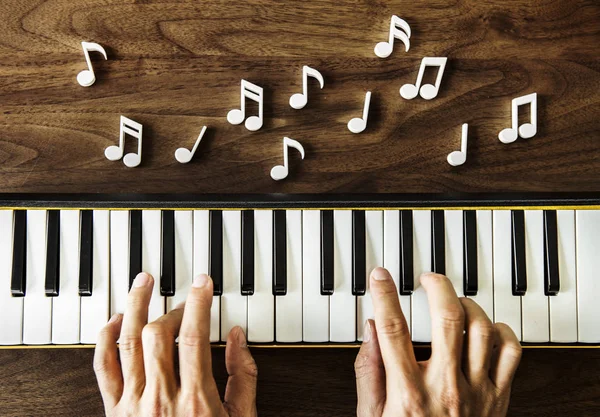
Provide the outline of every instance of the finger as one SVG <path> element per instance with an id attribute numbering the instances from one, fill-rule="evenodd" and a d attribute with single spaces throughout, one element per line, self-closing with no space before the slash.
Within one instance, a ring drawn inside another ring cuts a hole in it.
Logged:
<path id="1" fill-rule="evenodd" d="M 465 344 L 466 360 L 463 367 L 466 376 L 469 381 L 479 381 L 488 378 L 489 374 L 491 357 L 495 338 L 495 328 L 485 312 L 477 303 L 470 299 L 462 298 L 460 300 L 465 313 L 465 325 L 466 333 Z"/>
<path id="2" fill-rule="evenodd" d="M 462 348 L 465 325 L 465 314 L 462 306 L 449 279 L 443 275 L 432 273 L 427 273 L 420 276 L 421 282 L 426 292 L 429 304 L 432 328 L 431 359 L 432 363 L 442 363 L 446 366 L 450 366 L 452 370 L 459 372 L 462 359 Z"/>
<path id="3" fill-rule="evenodd" d="M 226 360 L 226 366 L 229 377 L 227 383 L 225 394 L 225 401 L 224 405 L 230 416 L 256 416 L 256 398 L 257 368 L 254 360 L 247 346 L 246 339 L 243 331 L 240 327 L 236 327 L 230 331 L 227 341 L 225 356 Z"/>
<path id="4" fill-rule="evenodd" d="M 358 402 L 357 405 L 357 417 L 374 417 L 381 416 L 382 414 L 386 396 L 385 373 L 376 331 L 375 324 L 372 320 L 367 320 L 363 337 L 363 341 L 355 362 L 355 370 Z"/>
<path id="5" fill-rule="evenodd" d="M 371 273 L 369 284 L 371 293 L 375 316 L 375 326 L 382 357 L 385 366 L 388 389 L 403 389 L 413 380 L 418 368 L 414 354 L 409 329 L 399 303 L 398 293 L 393 280 L 388 271 L 382 268 L 375 268 Z"/>
<path id="6" fill-rule="evenodd" d="M 142 333 L 143 351 L 145 374 L 145 391 L 152 395 L 159 393 L 165 393 L 170 399 L 175 396 L 177 389 L 177 384 L 174 361 L 175 341 L 180 329 L 183 315 L 183 303 L 167 314 L 160 317 L 152 323 L 146 325 L 143 329 Z"/>
<path id="7" fill-rule="evenodd" d="M 145 381 L 142 342 L 142 329 L 147 324 L 148 318 L 148 307 L 152 292 L 154 281 L 150 275 L 145 273 L 139 273 L 135 279 L 128 295 L 119 342 L 119 351 L 125 384 L 124 389 L 131 391 L 136 394 L 141 395 L 143 390 Z"/>
<path id="8" fill-rule="evenodd" d="M 212 362 L 210 342 L 210 313 L 213 295 L 213 287 L 212 280 L 207 275 L 201 274 L 195 278 L 187 298 L 179 338 L 180 373 L 182 389 L 188 389 L 193 392 L 203 388 L 217 389 L 212 372 Z"/>
<path id="9" fill-rule="evenodd" d="M 491 366 L 490 377 L 493 383 L 501 390 L 510 389 L 511 385 L 522 355 L 522 348 L 517 337 L 509 326 L 503 323 L 495 323 L 496 335 L 496 346 L 497 350 Z"/>
<path id="10" fill-rule="evenodd" d="M 123 392 L 123 378 L 118 358 L 118 352 L 116 343 L 121 329 L 122 321 L 122 316 L 119 314 L 114 314 L 100 333 L 96 345 L 94 357 L 94 369 L 104 404 L 104 406 L 107 411 L 113 408 L 119 401 Z"/>

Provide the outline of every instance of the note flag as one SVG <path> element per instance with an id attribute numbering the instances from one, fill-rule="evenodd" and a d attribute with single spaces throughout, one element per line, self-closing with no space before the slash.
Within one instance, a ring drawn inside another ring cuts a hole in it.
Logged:
<path id="1" fill-rule="evenodd" d="M 120 131 L 119 146 L 113 145 L 105 149 L 105 155 L 108 160 L 112 161 L 116 161 L 122 158 L 125 165 L 130 168 L 136 167 L 141 164 L 142 146 L 142 125 L 121 115 L 120 124 Z M 125 139 L 125 134 L 132 136 L 138 140 L 138 149 L 136 153 L 128 153 L 123 158 Z"/>
<path id="2" fill-rule="evenodd" d="M 511 108 L 512 116 L 512 127 L 504 129 L 499 133 L 499 140 L 503 143 L 507 144 L 516 141 L 519 136 L 522 138 L 527 139 L 536 135 L 537 131 L 537 93 L 534 93 L 513 99 Z M 520 126 L 518 124 L 518 109 L 520 105 L 530 104 L 530 123 L 526 123 Z"/>
<path id="3" fill-rule="evenodd" d="M 308 99 L 308 89 L 307 85 L 308 81 L 308 75 L 318 80 L 320 84 L 321 90 L 324 86 L 324 81 L 323 77 L 319 71 L 307 66 L 303 66 L 303 93 L 297 93 L 291 96 L 289 102 L 291 107 L 295 109 L 301 109 L 306 106 Z"/>
<path id="4" fill-rule="evenodd" d="M 467 146 L 468 128 L 468 124 L 464 123 L 462 126 L 461 147 L 461 151 L 453 151 L 447 156 L 447 160 L 450 165 L 454 166 L 458 166 L 462 165 L 466 162 L 467 156 Z"/>
<path id="5" fill-rule="evenodd" d="M 400 95 L 404 98 L 408 100 L 414 99 L 419 93 L 423 99 L 430 100 L 437 96 L 447 61 L 447 57 L 424 57 L 422 60 L 417 79 L 416 84 L 405 84 L 400 89 Z M 422 81 L 425 70 L 427 66 L 438 67 L 438 71 L 435 83 L 435 85 L 427 84 L 421 86 Z"/>
<path id="6" fill-rule="evenodd" d="M 288 159 L 289 147 L 291 147 L 299 151 L 303 160 L 305 156 L 304 147 L 297 141 L 288 137 L 284 137 L 283 142 L 283 150 L 284 164 L 273 167 L 270 174 L 273 179 L 277 181 L 284 179 L 288 176 L 289 170 L 289 163 Z"/>
<path id="7" fill-rule="evenodd" d="M 243 122 L 246 117 L 245 106 L 245 99 L 247 98 L 258 103 L 259 107 L 258 116 L 252 116 L 246 119 L 245 125 L 248 130 L 253 131 L 257 131 L 262 127 L 263 121 L 263 88 L 245 80 L 241 80 L 241 109 L 234 109 L 229 112 L 226 119 L 233 125 L 237 125 Z"/>
<path id="8" fill-rule="evenodd" d="M 362 118 L 355 118 L 351 119 L 348 123 L 348 129 L 353 133 L 359 133 L 363 132 L 366 128 L 367 123 L 370 104 L 371 94 L 370 90 L 366 94 L 363 112 Z"/>
<path id="9" fill-rule="evenodd" d="M 405 51 L 408 52 L 410 48 L 410 43 L 411 29 L 408 23 L 404 20 L 395 15 L 392 15 L 389 34 L 389 40 L 386 42 L 381 42 L 376 45 L 374 49 L 376 55 L 381 58 L 385 58 L 389 57 L 393 50 L 394 43 L 394 39 L 398 39 L 402 41 L 405 47 Z"/>
<path id="10" fill-rule="evenodd" d="M 89 52 L 99 52 L 103 55 L 105 60 L 108 58 L 106 52 L 102 46 L 96 43 L 82 42 L 82 46 L 84 53 L 88 69 L 80 72 L 77 76 L 77 80 L 80 85 L 84 87 L 88 87 L 94 84 L 96 80 L 95 74 L 90 59 Z"/>
<path id="11" fill-rule="evenodd" d="M 191 151 L 185 148 L 178 148 L 175 153 L 175 157 L 177 161 L 183 164 L 190 162 L 194 155 L 207 128 L 207 126 L 203 126 L 199 136 L 196 141 Z"/>

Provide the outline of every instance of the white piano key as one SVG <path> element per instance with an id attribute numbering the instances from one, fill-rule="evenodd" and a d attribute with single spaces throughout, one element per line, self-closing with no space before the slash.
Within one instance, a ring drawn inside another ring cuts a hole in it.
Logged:
<path id="1" fill-rule="evenodd" d="M 194 255 L 193 258 L 193 276 L 195 277 L 200 274 L 208 274 L 209 270 L 209 254 L 210 248 L 209 243 L 210 239 L 209 228 L 209 210 L 195 210 L 193 213 L 193 225 L 194 229 L 193 246 Z M 213 300 L 211 308 L 210 342 L 220 342 L 220 296 L 213 296 Z"/>
<path id="2" fill-rule="evenodd" d="M 412 340 L 415 342 L 431 342 L 431 321 L 428 302 L 426 293 L 420 282 L 420 275 L 425 272 L 431 272 L 431 261 L 432 257 L 431 248 L 431 210 L 415 210 L 413 213 L 413 236 L 414 266 L 414 291 L 412 297 L 412 310 L 411 314 L 412 322 Z"/>
<path id="3" fill-rule="evenodd" d="M 160 293 L 161 261 L 161 232 L 162 222 L 160 210 L 142 210 L 142 271 L 151 274 L 154 279 L 154 285 L 148 313 L 148 322 L 152 322 L 164 314 L 165 310 L 165 299 Z"/>
<path id="4" fill-rule="evenodd" d="M 298 210 L 286 210 L 286 260 L 287 278 L 286 282 L 287 292 L 285 296 L 275 296 L 275 321 L 276 329 L 275 333 L 276 341 L 285 343 L 302 342 L 302 211 Z"/>
<path id="5" fill-rule="evenodd" d="M 544 231 L 542 210 L 525 210 L 525 234 L 526 258 L 527 290 L 521 301 L 522 307 L 522 340 L 525 342 L 534 342 L 541 343 L 549 341 L 549 304 L 548 297 L 544 292 L 544 248 L 543 237 Z"/>
<path id="6" fill-rule="evenodd" d="M 550 341 L 557 343 L 572 343 L 577 342 L 577 309 L 576 278 L 576 256 L 575 233 L 575 212 L 572 210 L 557 210 L 557 227 L 560 289 L 557 295 L 549 297 L 550 307 Z"/>
<path id="7" fill-rule="evenodd" d="M 110 293 L 111 297 L 110 302 L 111 316 L 117 313 L 124 314 L 127 303 L 127 298 L 129 287 L 129 211 L 125 210 L 114 210 L 110 212 Z"/>
<path id="8" fill-rule="evenodd" d="M 493 214 L 493 239 L 494 291 L 494 316 L 495 322 L 501 322 L 507 324 L 514 332 L 519 340 L 522 340 L 521 323 L 521 297 L 512 295 L 512 272 L 511 267 L 512 263 L 511 248 L 511 214 L 510 210 L 496 210 Z"/>
<path id="9" fill-rule="evenodd" d="M 27 231 L 26 270 L 26 294 L 24 302 L 23 339 L 23 344 L 50 344 L 52 340 L 52 297 L 45 297 L 45 290 L 46 253 L 47 245 L 46 236 L 47 210 L 27 210 Z"/>
<path id="10" fill-rule="evenodd" d="M 88 344 L 95 344 L 100 331 L 106 324 L 109 318 L 110 293 L 109 289 L 110 271 L 110 212 L 106 210 L 95 210 L 93 214 L 93 269 L 92 273 L 93 287 L 91 296 L 81 297 L 81 326 L 80 335 L 81 343 Z"/>
<path id="11" fill-rule="evenodd" d="M 79 281 L 79 257 L 80 235 L 80 210 L 61 210 L 60 215 L 59 276 L 59 296 L 53 298 L 52 315 L 52 344 L 75 344 L 80 342 L 80 312 Z"/>
<path id="12" fill-rule="evenodd" d="M 463 233 L 463 210 L 444 210 L 445 240 L 445 257 L 446 275 L 451 282 L 458 297 L 464 296 L 464 286 L 463 281 L 464 265 L 463 254 L 464 250 Z"/>
<path id="13" fill-rule="evenodd" d="M 494 321 L 493 275 L 493 246 L 492 223 L 492 212 L 489 210 L 478 210 L 476 214 L 477 230 L 477 254 L 478 276 L 478 288 L 477 295 L 468 297 L 475 301 L 486 313 L 491 320 Z"/>
<path id="14" fill-rule="evenodd" d="M 330 298 L 330 342 L 356 342 L 356 298 L 352 293 L 352 210 L 334 210 L 334 291 Z"/>
<path id="15" fill-rule="evenodd" d="M 221 340 L 226 341 L 230 330 L 235 326 L 240 326 L 246 333 L 247 327 L 247 296 L 241 295 L 241 212 L 238 210 L 224 210 L 222 214 L 223 216 L 223 292 L 221 298 Z"/>
<path id="16" fill-rule="evenodd" d="M 263 343 L 274 341 L 275 327 L 275 301 L 272 288 L 273 282 L 273 210 L 254 210 L 254 294 L 248 297 L 248 341 Z"/>
<path id="17" fill-rule="evenodd" d="M 167 297 L 167 311 L 172 311 L 180 302 L 185 302 L 190 291 L 193 280 L 192 272 L 193 264 L 193 218 L 192 211 L 188 211 L 174 210 L 175 241 L 175 293 L 172 297 Z"/>
<path id="18" fill-rule="evenodd" d="M 329 296 L 321 296 L 320 289 L 321 261 L 320 256 L 320 210 L 303 210 L 303 236 L 302 240 L 303 248 L 303 266 L 302 270 L 303 276 L 303 340 L 306 342 L 325 342 L 329 341 Z"/>
<path id="19" fill-rule="evenodd" d="M 584 343 L 600 343 L 600 325 L 598 321 L 600 314 L 600 280 L 598 276 L 600 269 L 600 257 L 598 251 L 600 244 L 600 210 L 576 210 L 577 286 L 578 318 L 578 341 Z"/>
<path id="20" fill-rule="evenodd" d="M 369 288 L 370 274 L 373 269 L 383 266 L 383 212 L 378 210 L 374 211 L 367 210 L 365 214 L 366 270 L 366 279 L 367 287 L 365 295 L 357 297 L 357 339 L 361 341 L 364 331 L 364 324 L 366 320 L 374 318 L 373 305 Z"/>
<path id="21" fill-rule="evenodd" d="M 0 244 L 0 345 L 17 345 L 22 343 L 23 317 L 23 297 L 12 297 L 11 292 L 12 265 L 13 247 L 13 210 L 0 210 Z"/>
<path id="22" fill-rule="evenodd" d="M 399 210 L 386 210 L 384 213 L 384 220 L 383 267 L 389 271 L 393 278 L 398 290 L 400 286 L 400 251 L 399 253 L 400 243 L 399 214 Z M 411 315 L 411 295 L 400 295 L 399 298 L 402 311 L 410 329 L 412 324 Z"/>

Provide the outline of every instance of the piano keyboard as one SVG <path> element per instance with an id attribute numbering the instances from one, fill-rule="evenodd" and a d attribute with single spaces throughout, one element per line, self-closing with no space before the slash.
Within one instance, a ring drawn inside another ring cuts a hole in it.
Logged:
<path id="1" fill-rule="evenodd" d="M 419 200 L 402 197 L 324 200 L 322 196 L 252 197 L 234 200 L 144 201 L 96 196 L 79 197 L 6 195 L 0 197 L 0 345 L 95 345 L 98 333 L 113 313 L 122 313 L 133 278 L 142 270 L 154 275 L 156 281 L 148 316 L 153 321 L 186 298 L 195 274 L 210 273 L 215 284 L 211 318 L 211 342 L 224 342 L 232 326 L 239 325 L 247 332 L 249 342 L 260 344 L 353 343 L 361 341 L 364 322 L 374 314 L 368 286 L 368 274 L 375 266 L 385 266 L 396 280 L 400 301 L 415 343 L 431 341 L 431 329 L 427 299 L 419 280 L 421 272 L 432 271 L 448 275 L 458 295 L 473 298 L 493 321 L 507 323 L 524 344 L 600 344 L 600 279 L 600 210 L 595 199 L 573 198 L 566 200 L 523 199 L 509 202 L 496 198 L 461 200 Z"/>

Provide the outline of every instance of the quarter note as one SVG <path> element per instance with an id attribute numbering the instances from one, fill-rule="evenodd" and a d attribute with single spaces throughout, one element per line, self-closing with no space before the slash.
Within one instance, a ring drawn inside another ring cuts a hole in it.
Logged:
<path id="1" fill-rule="evenodd" d="M 125 165 L 130 168 L 136 167 L 141 163 L 142 147 L 142 125 L 121 115 L 120 124 L 120 131 L 119 146 L 113 145 L 105 149 L 105 155 L 108 160 L 115 161 L 122 158 Z M 125 139 L 125 134 L 132 136 L 138 140 L 138 148 L 137 153 L 128 153 L 123 158 Z"/>
<path id="2" fill-rule="evenodd" d="M 366 127 L 367 123 L 370 104 L 371 94 L 370 90 L 366 94 L 363 112 L 362 118 L 355 118 L 351 119 L 348 123 L 348 129 L 353 133 L 360 133 L 364 131 Z"/>
<path id="3" fill-rule="evenodd" d="M 507 144 L 516 141 L 519 136 L 524 139 L 530 138 L 536 135 L 537 131 L 537 93 L 534 93 L 513 99 L 511 108 L 512 116 L 512 127 L 504 129 L 498 135 L 500 142 Z M 518 127 L 518 109 L 520 105 L 530 104 L 530 123 L 526 123 Z"/>
<path id="4" fill-rule="evenodd" d="M 393 15 L 391 19 L 389 34 L 389 40 L 386 42 L 381 42 L 376 45 L 374 49 L 376 55 L 381 58 L 387 58 L 392 53 L 395 39 L 401 40 L 405 47 L 405 51 L 408 52 L 410 47 L 410 43 L 411 29 L 408 23 L 404 20 L 395 15 Z"/>
<path id="5" fill-rule="evenodd" d="M 105 60 L 108 58 L 106 52 L 102 46 L 96 43 L 82 42 L 82 46 L 84 53 L 88 69 L 80 72 L 77 76 L 77 80 L 80 85 L 84 87 L 88 87 L 94 84 L 96 80 L 95 74 L 92 65 L 89 54 L 89 52 L 99 52 L 103 55 Z"/>
<path id="6" fill-rule="evenodd" d="M 270 174 L 273 179 L 277 181 L 284 179 L 288 176 L 289 170 L 289 163 L 288 159 L 289 147 L 291 147 L 299 151 L 303 160 L 305 156 L 304 148 L 298 141 L 284 136 L 283 141 L 283 150 L 284 164 L 273 167 Z"/>
<path id="7" fill-rule="evenodd" d="M 453 151 L 447 156 L 447 160 L 450 165 L 455 166 L 459 166 L 465 163 L 467 158 L 467 146 L 468 128 L 468 124 L 464 123 L 462 126 L 461 147 L 461 151 Z"/>
<path id="8" fill-rule="evenodd" d="M 247 98 L 258 103 L 259 107 L 259 112 L 258 116 L 252 116 L 247 118 L 245 122 L 246 128 L 251 131 L 257 131 L 262 127 L 263 121 L 263 101 L 264 97 L 263 92 L 263 88 L 245 80 L 241 80 L 241 109 L 234 109 L 230 111 L 227 116 L 227 120 L 233 125 L 237 125 L 243 122 L 246 117 L 245 108 L 245 99 Z"/>
<path id="9" fill-rule="evenodd" d="M 289 102 L 291 107 L 295 109 L 302 109 L 307 104 L 308 96 L 308 89 L 307 85 L 308 81 L 308 75 L 318 80 L 320 85 L 321 90 L 324 86 L 324 81 L 323 77 L 319 71 L 307 66 L 303 66 L 303 93 L 297 93 L 291 96 Z"/>
<path id="10" fill-rule="evenodd" d="M 196 141 L 191 151 L 185 148 L 178 148 L 175 153 L 175 157 L 177 161 L 183 164 L 190 162 L 194 155 L 207 128 L 207 126 L 203 126 L 199 136 Z"/>
<path id="11" fill-rule="evenodd" d="M 400 95 L 404 98 L 408 100 L 414 99 L 419 93 L 423 99 L 430 100 L 437 96 L 447 61 L 447 57 L 423 57 L 417 78 L 416 84 L 405 84 L 400 89 Z M 429 66 L 434 67 L 438 67 L 438 71 L 435 83 L 435 85 L 429 84 L 421 85 L 425 69 Z"/>

